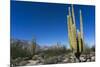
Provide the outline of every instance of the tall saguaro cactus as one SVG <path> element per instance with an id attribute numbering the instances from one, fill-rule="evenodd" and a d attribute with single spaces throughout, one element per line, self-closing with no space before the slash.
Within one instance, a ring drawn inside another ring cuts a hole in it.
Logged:
<path id="1" fill-rule="evenodd" d="M 68 7 L 69 14 L 67 15 L 67 19 L 68 31 L 68 35 L 70 46 L 72 50 L 76 57 L 76 58 L 80 59 L 79 58 L 83 50 L 84 41 L 83 40 L 83 27 L 82 18 L 82 14 L 81 9 L 79 13 L 80 15 L 80 32 L 77 28 L 78 31 L 76 31 L 76 23 L 75 25 L 76 22 L 75 21 L 74 8 L 72 4 L 72 12 L 69 6 L 69 9 Z"/>

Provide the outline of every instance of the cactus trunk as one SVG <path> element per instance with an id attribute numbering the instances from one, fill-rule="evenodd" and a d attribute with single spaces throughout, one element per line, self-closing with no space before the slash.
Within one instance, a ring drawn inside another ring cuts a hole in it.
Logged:
<path id="1" fill-rule="evenodd" d="M 68 10 L 69 10 L 69 14 L 67 16 L 67 20 L 68 30 L 68 34 L 69 42 L 72 52 L 74 52 L 74 53 L 77 59 L 78 58 L 79 59 L 81 52 L 82 54 L 84 42 L 83 37 L 83 29 L 82 16 L 81 9 L 80 12 L 80 31 L 76 32 L 76 26 L 75 21 L 74 8 L 72 4 L 72 12 L 70 10 L 70 6 Z"/>

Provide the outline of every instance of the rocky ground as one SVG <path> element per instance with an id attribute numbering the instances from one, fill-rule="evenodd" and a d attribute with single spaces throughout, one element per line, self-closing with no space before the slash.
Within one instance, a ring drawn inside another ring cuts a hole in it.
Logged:
<path id="1" fill-rule="evenodd" d="M 38 55 L 35 55 L 31 58 L 33 59 L 29 59 L 25 58 L 22 60 L 18 62 L 17 62 L 16 61 L 21 59 L 22 58 L 18 58 L 15 60 L 13 62 L 15 61 L 16 63 L 14 64 L 20 66 L 24 65 L 25 66 L 38 65 L 51 64 L 55 64 L 68 63 L 75 63 L 79 62 L 78 59 L 74 58 L 76 57 L 71 54 L 66 54 L 64 55 L 54 56 L 46 58 L 42 56 Z M 93 52 L 89 54 L 86 54 L 88 55 L 82 54 L 80 57 L 80 62 L 94 62 L 95 60 L 95 53 Z"/>

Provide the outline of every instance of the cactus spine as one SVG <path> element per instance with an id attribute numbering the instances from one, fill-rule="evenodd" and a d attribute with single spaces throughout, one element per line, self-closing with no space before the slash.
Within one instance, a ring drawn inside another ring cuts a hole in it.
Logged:
<path id="1" fill-rule="evenodd" d="M 76 32 L 76 26 L 75 21 L 74 8 L 72 4 L 72 12 L 69 10 L 71 10 L 69 6 L 68 10 L 69 12 L 68 11 L 69 15 L 68 13 L 67 18 L 68 31 L 68 35 L 70 46 L 76 57 L 79 59 L 79 57 L 83 50 L 83 43 L 84 45 L 83 36 L 83 28 L 82 17 L 82 13 L 80 9 L 80 31 Z"/>

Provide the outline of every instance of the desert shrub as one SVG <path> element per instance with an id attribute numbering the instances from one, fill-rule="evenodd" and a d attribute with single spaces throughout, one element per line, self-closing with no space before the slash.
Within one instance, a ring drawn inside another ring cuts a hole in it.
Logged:
<path id="1" fill-rule="evenodd" d="M 95 46 L 94 44 L 91 48 L 91 51 L 95 52 Z"/>
<path id="2" fill-rule="evenodd" d="M 66 47 L 61 47 L 63 48 L 52 48 L 45 51 L 43 51 L 43 52 L 45 56 L 45 58 L 49 58 L 50 57 L 62 55 L 66 53 Z"/>
<path id="3" fill-rule="evenodd" d="M 85 43 L 83 54 L 90 54 L 91 50 L 91 48 L 86 44 Z"/>
<path id="4" fill-rule="evenodd" d="M 23 48 L 21 44 L 19 43 L 21 42 L 15 42 L 17 43 L 12 43 L 11 46 L 11 58 L 14 59 L 19 57 L 23 58 L 21 57 L 29 57 L 31 55 L 29 51 L 28 52 L 27 48 Z"/>

